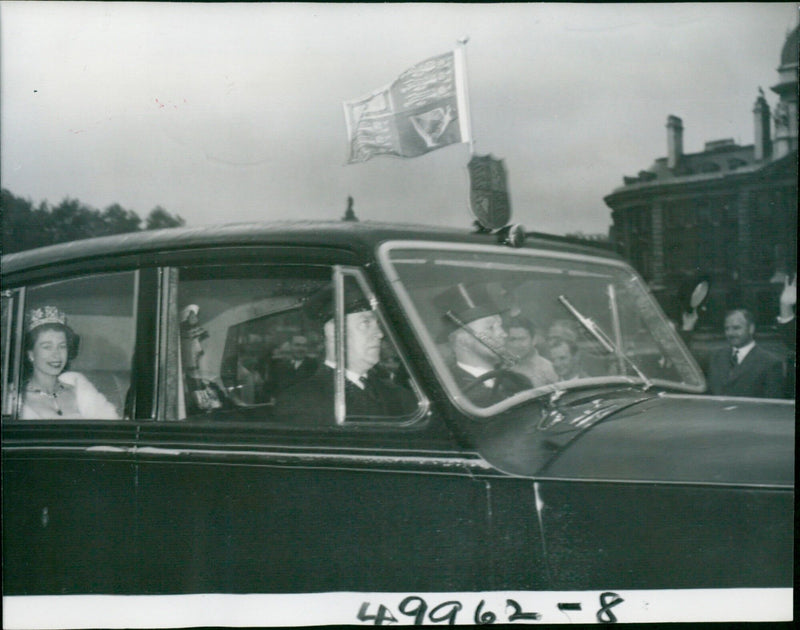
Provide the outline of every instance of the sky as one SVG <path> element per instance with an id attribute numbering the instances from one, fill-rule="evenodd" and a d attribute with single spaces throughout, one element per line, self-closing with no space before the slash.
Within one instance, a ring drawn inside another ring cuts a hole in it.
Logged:
<path id="1" fill-rule="evenodd" d="M 468 227 L 471 223 L 468 174 L 469 144 L 454 144 L 415 158 L 375 157 L 365 163 L 349 164 L 343 104 L 385 86 L 413 64 L 453 49 L 458 39 L 468 37 L 466 57 L 474 151 L 505 160 L 513 220 L 532 230 L 555 233 L 606 233 L 612 218 L 602 198 L 665 153 L 667 115 L 683 118 L 685 153 L 702 151 L 706 141 L 727 138 L 753 144 L 753 107 L 760 85 L 774 108 L 779 58 L 786 35 L 798 22 L 798 3 L 567 4 L 563 3 L 467 4 L 5 2 L 0 2 L 0 181 L 16 196 L 53 205 L 68 197 L 100 210 L 116 202 L 144 217 L 157 205 L 183 217 L 189 225 L 253 221 L 342 218 L 350 195 L 359 219 Z"/>

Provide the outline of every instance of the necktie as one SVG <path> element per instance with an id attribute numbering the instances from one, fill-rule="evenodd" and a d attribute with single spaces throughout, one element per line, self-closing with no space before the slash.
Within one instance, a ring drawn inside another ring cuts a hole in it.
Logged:
<path id="1" fill-rule="evenodd" d="M 737 366 L 739 362 L 738 359 L 738 349 L 733 349 L 733 351 L 731 357 L 731 367 L 733 368 Z"/>

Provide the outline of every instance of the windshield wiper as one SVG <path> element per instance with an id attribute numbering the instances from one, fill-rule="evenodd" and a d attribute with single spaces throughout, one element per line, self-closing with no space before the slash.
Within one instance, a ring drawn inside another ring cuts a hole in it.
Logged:
<path id="1" fill-rule="evenodd" d="M 584 328 L 593 335 L 606 351 L 624 359 L 633 369 L 643 382 L 646 390 L 652 387 L 652 383 L 648 377 L 643 373 L 632 359 L 626 355 L 618 345 L 591 319 L 580 313 L 564 295 L 559 295 L 558 299 Z"/>

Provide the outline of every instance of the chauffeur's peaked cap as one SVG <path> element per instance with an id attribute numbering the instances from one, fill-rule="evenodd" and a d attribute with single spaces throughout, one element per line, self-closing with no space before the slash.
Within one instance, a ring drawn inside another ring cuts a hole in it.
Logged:
<path id="1" fill-rule="evenodd" d="M 334 286 L 330 284 L 311 296 L 305 303 L 303 307 L 308 317 L 323 323 L 333 319 L 335 312 L 335 297 Z M 345 314 L 349 314 L 373 310 L 372 305 L 354 279 L 346 276 L 344 284 L 344 308 Z"/>

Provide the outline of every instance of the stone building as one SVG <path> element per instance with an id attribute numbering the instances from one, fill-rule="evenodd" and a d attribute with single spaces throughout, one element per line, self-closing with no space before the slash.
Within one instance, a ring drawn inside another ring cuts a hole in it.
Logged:
<path id="1" fill-rule="evenodd" d="M 711 283 L 707 311 L 699 325 L 720 329 L 724 309 L 740 305 L 751 308 L 763 330 L 774 321 L 782 279 L 796 270 L 798 122 L 798 31 L 796 27 L 787 37 L 781 53 L 777 84 L 771 88 L 778 100 L 773 111 L 760 87 L 753 106 L 754 144 L 742 146 L 729 139 L 709 141 L 700 153 L 683 152 L 683 121 L 675 115 L 667 118 L 667 155 L 632 177 L 623 177 L 624 184 L 603 199 L 612 211 L 611 240 L 647 281 L 669 315 L 678 320 L 694 284 L 703 278 Z"/>

